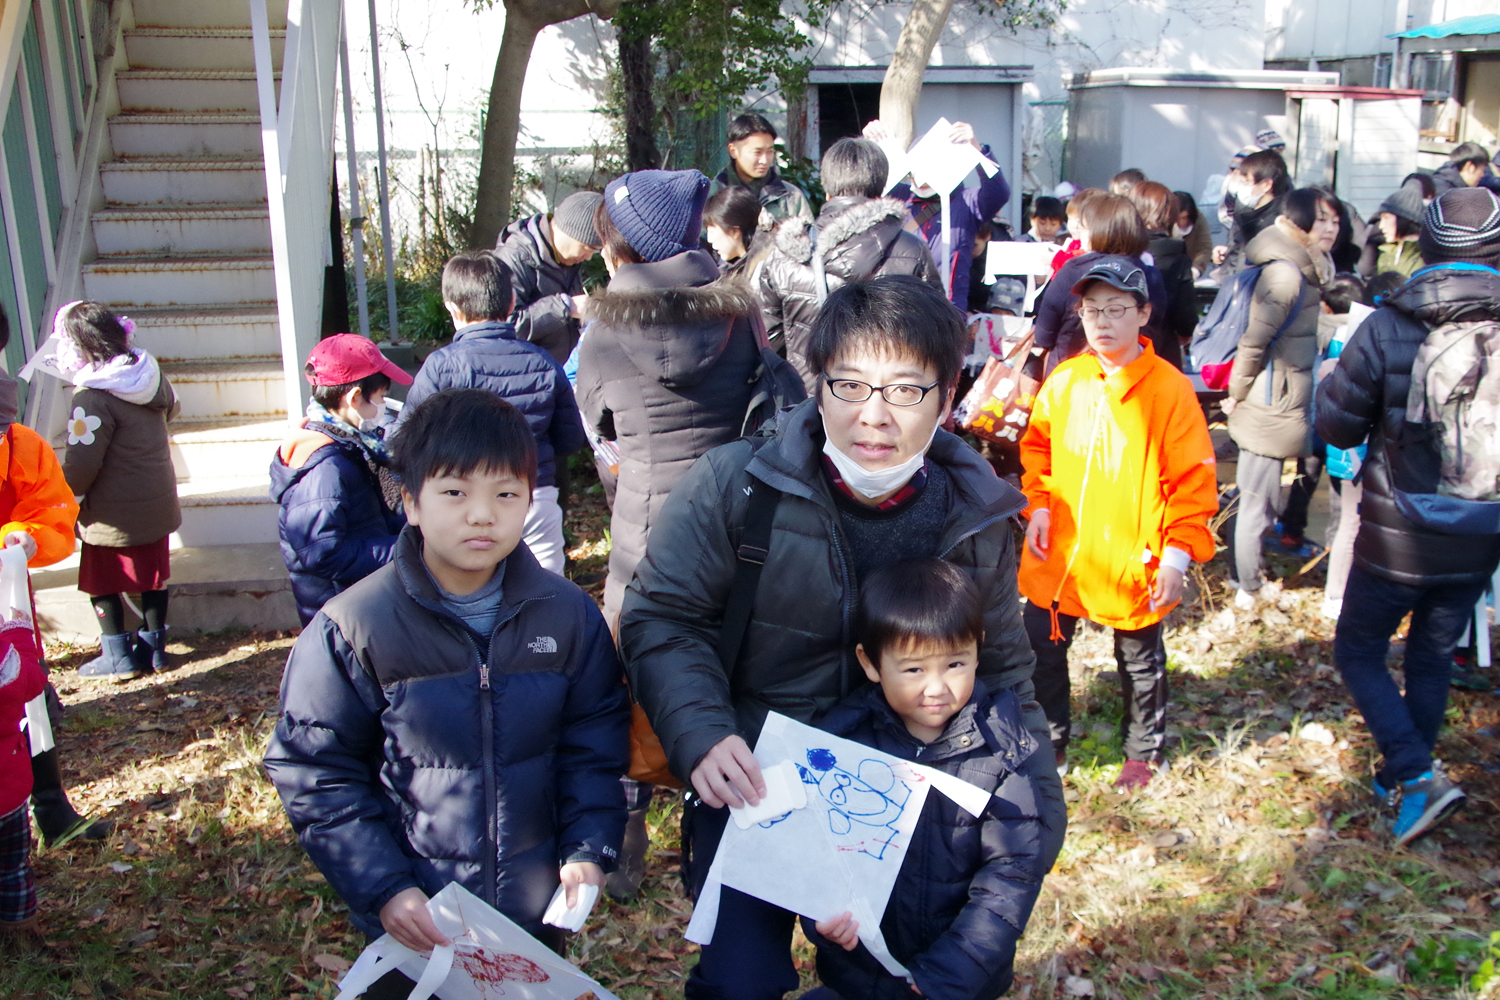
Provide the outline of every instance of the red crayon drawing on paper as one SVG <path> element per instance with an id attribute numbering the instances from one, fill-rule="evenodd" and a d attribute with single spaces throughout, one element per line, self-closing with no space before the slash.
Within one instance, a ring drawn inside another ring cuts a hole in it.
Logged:
<path id="1" fill-rule="evenodd" d="M 489 998 L 493 986 L 495 996 L 505 996 L 504 982 L 533 984 L 545 983 L 550 980 L 549 974 L 534 962 L 518 954 L 487 952 L 481 948 L 457 952 L 455 957 L 467 974 L 472 978 L 482 997 Z"/>

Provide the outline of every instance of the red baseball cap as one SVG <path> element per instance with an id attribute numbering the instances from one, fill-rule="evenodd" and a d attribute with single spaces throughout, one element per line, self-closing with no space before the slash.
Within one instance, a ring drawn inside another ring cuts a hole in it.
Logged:
<path id="1" fill-rule="evenodd" d="M 306 376 L 310 384 L 316 386 L 334 386 L 351 384 L 378 372 L 385 374 L 394 382 L 401 385 L 412 385 L 413 378 L 385 356 L 370 339 L 351 333 L 339 333 L 321 340 L 308 355 L 307 365 L 311 370 Z"/>

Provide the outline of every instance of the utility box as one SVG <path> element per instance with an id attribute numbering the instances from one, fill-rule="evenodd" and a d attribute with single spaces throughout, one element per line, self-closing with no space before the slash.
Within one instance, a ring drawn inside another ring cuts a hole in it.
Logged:
<path id="1" fill-rule="evenodd" d="M 1287 134 L 1287 94 L 1289 90 L 1337 86 L 1339 74 L 1313 71 L 1178 71 L 1154 69 L 1116 68 L 1076 74 L 1069 86 L 1069 127 L 1063 176 L 1080 187 L 1106 187 L 1112 175 L 1131 166 L 1170 188 L 1200 195 L 1209 177 L 1226 174 L 1229 160 L 1264 128 Z"/>
<path id="2" fill-rule="evenodd" d="M 1417 170 L 1424 91 L 1365 87 L 1318 87 L 1287 92 L 1288 143 L 1287 158 L 1297 185 L 1327 185 L 1362 218 L 1372 218 L 1382 200 L 1396 190 L 1407 175 Z"/>

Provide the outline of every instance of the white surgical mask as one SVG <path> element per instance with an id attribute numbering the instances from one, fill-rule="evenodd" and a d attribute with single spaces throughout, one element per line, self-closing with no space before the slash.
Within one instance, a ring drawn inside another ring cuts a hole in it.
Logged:
<path id="1" fill-rule="evenodd" d="M 825 442 L 822 451 L 833 463 L 846 485 L 864 497 L 872 499 L 892 493 L 907 483 L 922 466 L 937 429 L 936 423 L 926 445 L 917 453 L 899 466 L 875 471 L 868 470 L 834 446 L 828 434 L 825 421 Z"/>
<path id="2" fill-rule="evenodd" d="M 364 418 L 362 417 L 358 426 L 359 431 L 363 433 L 369 433 L 375 431 L 380 425 L 378 417 L 374 418 Z"/>
<path id="3" fill-rule="evenodd" d="M 1172 236 L 1176 239 L 1185 239 L 1192 231 L 1191 227 L 1187 228 L 1174 224 L 1172 230 Z"/>

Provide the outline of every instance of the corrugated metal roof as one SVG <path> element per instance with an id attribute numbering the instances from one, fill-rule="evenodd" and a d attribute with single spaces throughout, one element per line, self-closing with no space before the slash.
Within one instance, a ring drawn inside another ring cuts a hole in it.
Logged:
<path id="1" fill-rule="evenodd" d="M 1393 38 L 1441 38 L 1462 35 L 1483 35 L 1500 33 L 1500 13 L 1460 17 L 1389 36 Z"/>

